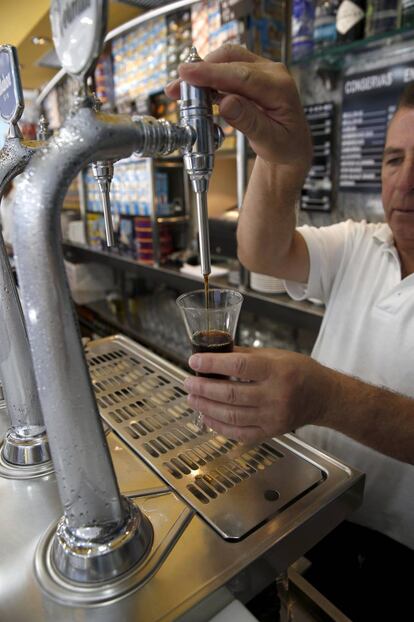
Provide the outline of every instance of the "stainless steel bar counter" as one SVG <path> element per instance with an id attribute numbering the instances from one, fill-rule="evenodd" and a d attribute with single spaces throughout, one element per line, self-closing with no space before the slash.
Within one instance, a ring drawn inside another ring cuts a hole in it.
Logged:
<path id="1" fill-rule="evenodd" d="M 62 513 L 54 474 L 28 479 L 0 478 L 2 509 L 0 516 L 0 621 L 5 622 L 89 622 L 184 620 L 209 620 L 235 597 L 245 603 L 259 592 L 357 507 L 361 501 L 364 476 L 288 434 L 255 446 L 245 446 L 211 433 L 203 433 L 195 427 L 181 386 L 185 373 L 125 337 L 116 336 L 89 343 L 86 352 L 90 372 L 120 490 L 139 507 L 153 527 L 153 542 L 145 559 L 115 581 L 85 585 L 61 579 L 51 560 L 50 549 L 51 536 Z"/>

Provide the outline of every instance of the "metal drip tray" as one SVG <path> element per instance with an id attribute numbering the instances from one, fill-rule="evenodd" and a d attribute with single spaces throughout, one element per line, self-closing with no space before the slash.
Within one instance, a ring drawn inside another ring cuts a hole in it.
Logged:
<path id="1" fill-rule="evenodd" d="M 212 433 L 202 433 L 193 422 L 194 413 L 187 405 L 186 394 L 182 388 L 184 373 L 121 335 L 88 344 L 86 355 L 101 415 L 110 427 L 226 540 L 240 540 L 303 497 L 325 480 L 328 474 L 326 470 L 303 456 L 290 450 L 283 438 L 270 440 L 254 446 L 246 446 Z"/>

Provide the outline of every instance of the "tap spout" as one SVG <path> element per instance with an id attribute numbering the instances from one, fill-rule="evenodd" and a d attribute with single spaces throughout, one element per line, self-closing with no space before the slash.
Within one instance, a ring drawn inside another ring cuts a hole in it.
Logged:
<path id="1" fill-rule="evenodd" d="M 154 156 L 185 147 L 194 140 L 192 131 L 147 117 L 132 118 L 96 112 L 86 102 L 70 116 L 41 153 L 34 156 L 18 184 L 19 212 L 15 218 L 14 243 L 22 300 L 40 398 L 56 472 L 59 493 L 64 508 L 63 527 L 58 531 L 67 548 L 75 541 L 88 541 L 93 533 L 92 541 L 97 542 L 119 532 L 126 520 L 125 500 L 121 497 L 108 450 L 84 354 L 64 267 L 59 220 L 62 203 L 70 182 L 88 163 L 99 160 L 116 160 L 136 152 L 144 156 Z M 88 575 L 79 576 L 80 564 L 75 561 L 70 569 L 63 563 L 60 570 L 72 579 L 88 581 Z"/>

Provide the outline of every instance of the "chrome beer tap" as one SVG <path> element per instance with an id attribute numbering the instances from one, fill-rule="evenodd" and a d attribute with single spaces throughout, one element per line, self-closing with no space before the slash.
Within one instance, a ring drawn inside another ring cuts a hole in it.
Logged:
<path id="1" fill-rule="evenodd" d="M 189 147 L 184 149 L 184 163 L 195 193 L 197 213 L 201 270 L 204 277 L 208 276 L 211 271 L 211 266 L 208 219 L 207 196 L 210 178 L 213 171 L 215 150 L 219 148 L 223 140 L 223 133 L 220 127 L 213 122 L 212 101 L 212 94 L 210 89 L 194 86 L 182 81 L 180 85 L 180 121 L 182 126 L 191 128 L 194 133 L 195 141 Z M 188 63 L 201 62 L 202 60 L 198 54 L 196 48 L 192 47 L 189 52 L 188 56 L 184 62 Z"/>
<path id="2" fill-rule="evenodd" d="M 188 154 L 200 192 L 205 192 L 212 164 L 213 143 L 207 136 L 211 123 L 210 109 L 201 97 L 197 120 L 189 108 L 189 123 L 174 124 L 147 116 L 133 117 L 104 113 L 96 109 L 94 98 L 85 88 L 85 74 L 100 51 L 96 41 L 103 33 L 101 22 L 106 5 L 103 1 L 93 15 L 94 5 L 79 5 L 79 21 L 72 10 L 70 21 L 63 17 L 68 0 L 53 0 L 51 10 L 55 45 L 62 64 L 80 78 L 85 90 L 79 92 L 74 107 L 61 128 L 42 151 L 34 156 L 17 186 L 19 209 L 14 228 L 14 244 L 22 298 L 37 383 L 54 462 L 59 493 L 64 513 L 52 537 L 53 543 L 48 549 L 49 561 L 62 579 L 88 585 L 117 578 L 145 557 L 152 543 L 152 528 L 150 522 L 130 500 L 120 494 L 89 375 L 65 272 L 60 237 L 60 211 L 68 186 L 82 168 L 93 162 L 112 162 L 135 153 L 146 158 L 167 155 L 179 149 Z M 74 46 L 72 55 L 67 53 L 74 40 L 85 42 L 90 59 L 79 58 L 79 45 Z M 207 126 L 203 121 L 203 114 L 208 115 Z M 75 37 L 70 34 L 73 28 L 78 29 Z M 200 145 L 191 156 L 194 144 Z"/>
<path id="3" fill-rule="evenodd" d="M 94 111 L 92 96 L 85 95 L 41 153 L 34 156 L 16 188 L 19 207 L 14 229 L 14 246 L 21 289 L 21 294 L 42 408 L 48 432 L 64 514 L 57 529 L 53 548 L 54 564 L 64 577 L 86 583 L 96 579 L 108 580 L 127 570 L 144 554 L 151 542 L 151 529 L 148 522 L 131 502 L 120 495 L 106 443 L 86 363 L 67 283 L 60 240 L 60 210 L 68 185 L 89 162 L 121 159 L 135 153 L 148 157 L 165 155 L 181 148 L 189 149 L 195 138 L 192 129 L 147 117 L 130 117 L 103 113 Z"/>
<path id="4" fill-rule="evenodd" d="M 10 418 L 10 425 L 0 449 L 0 473 L 10 477 L 31 477 L 42 474 L 51 469 L 49 446 L 40 405 L 28 340 L 19 298 L 2 236 L 0 236 L 0 376 L 2 380 L 8 414 Z M 0 152 L 0 199 L 3 195 L 7 184 L 23 171 L 36 151 L 45 144 L 34 141 L 24 141 L 17 123 L 24 109 L 16 50 L 12 46 L 4 45 L 0 47 L 0 64 L 6 85 L 0 96 L 0 113 L 3 119 L 9 122 L 9 131 L 3 147 Z"/>

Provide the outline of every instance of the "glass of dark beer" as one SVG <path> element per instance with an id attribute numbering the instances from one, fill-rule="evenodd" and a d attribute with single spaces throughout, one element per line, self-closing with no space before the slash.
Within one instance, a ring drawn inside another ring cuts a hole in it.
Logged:
<path id="1" fill-rule="evenodd" d="M 191 342 L 193 353 L 207 352 L 216 353 L 232 352 L 238 320 L 243 300 L 243 296 L 237 291 L 226 289 L 216 289 L 208 288 L 208 290 L 197 290 L 182 295 L 176 300 L 182 314 L 188 335 Z M 202 414 L 197 414 L 196 423 L 205 432 L 206 428 L 202 422 Z M 218 374 L 197 374 L 205 377 L 222 379 L 226 377 Z"/>

